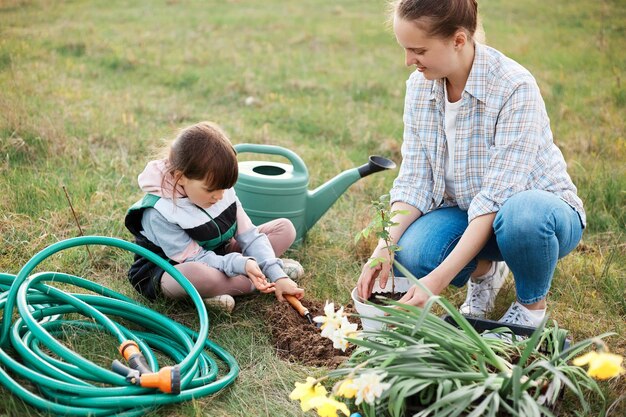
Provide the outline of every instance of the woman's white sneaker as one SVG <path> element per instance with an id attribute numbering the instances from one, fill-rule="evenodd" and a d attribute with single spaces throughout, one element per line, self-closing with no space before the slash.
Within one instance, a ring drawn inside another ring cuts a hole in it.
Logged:
<path id="1" fill-rule="evenodd" d="M 533 311 L 529 310 L 523 305 L 516 301 L 509 308 L 499 321 L 501 323 L 506 324 L 519 325 L 531 327 L 537 327 L 541 322 L 545 316 L 545 310 L 539 310 Z"/>
<path id="2" fill-rule="evenodd" d="M 485 318 L 488 313 L 494 308 L 495 300 L 498 293 L 503 286 L 506 279 L 509 273 L 509 269 L 505 262 L 495 262 L 495 267 L 492 268 L 492 272 L 477 281 L 470 279 L 468 283 L 468 287 L 466 299 L 459 309 L 462 314 L 481 318 Z"/>
<path id="3" fill-rule="evenodd" d="M 546 313 L 546 309 L 540 310 L 529 310 L 523 305 L 516 301 L 512 304 L 504 315 L 497 321 L 505 327 L 510 326 L 514 334 L 515 326 L 521 326 L 535 328 L 540 325 L 544 318 Z M 491 339 L 500 339 L 500 340 L 511 344 L 513 340 L 520 341 L 528 338 L 527 336 L 517 335 L 513 336 L 512 332 L 505 331 L 507 332 L 495 333 L 486 332 L 483 337 Z"/>

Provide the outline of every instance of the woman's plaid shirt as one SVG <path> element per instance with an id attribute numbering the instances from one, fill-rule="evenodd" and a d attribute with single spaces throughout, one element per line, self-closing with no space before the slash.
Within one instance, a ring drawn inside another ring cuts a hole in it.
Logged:
<path id="1" fill-rule="evenodd" d="M 463 104 L 458 112 L 454 161 L 456 199 L 452 200 L 445 194 L 444 173 L 446 142 L 444 123 L 444 80 L 428 81 L 416 70 L 407 81 L 404 116 L 404 136 L 402 148 L 403 162 L 391 192 L 391 201 L 403 201 L 426 213 L 437 208 L 457 205 L 468 212 L 469 221 L 478 216 L 498 211 L 504 202 L 514 194 L 527 190 L 544 190 L 559 196 L 576 210 L 585 225 L 585 214 L 582 202 L 576 194 L 576 188 L 567 172 L 563 155 L 554 143 L 545 106 L 535 79 L 526 69 L 494 49 L 484 45 L 476 44 L 474 63 L 462 95 Z"/>

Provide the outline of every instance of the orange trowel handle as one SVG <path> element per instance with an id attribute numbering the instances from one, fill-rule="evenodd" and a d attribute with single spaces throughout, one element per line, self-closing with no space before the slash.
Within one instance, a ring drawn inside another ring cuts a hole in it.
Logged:
<path id="1" fill-rule="evenodd" d="M 309 312 L 307 308 L 303 306 L 301 302 L 295 296 L 288 294 L 284 294 L 283 296 L 289 303 L 302 317 L 306 317 L 306 315 L 310 313 Z"/>

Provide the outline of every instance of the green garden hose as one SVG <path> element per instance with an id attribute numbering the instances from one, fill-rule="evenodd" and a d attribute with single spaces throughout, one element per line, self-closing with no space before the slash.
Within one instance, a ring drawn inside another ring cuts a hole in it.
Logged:
<path id="1" fill-rule="evenodd" d="M 86 236 L 64 240 L 45 248 L 30 259 L 17 275 L 0 273 L 0 310 L 3 314 L 0 332 L 0 382 L 12 393 L 30 405 L 56 415 L 125 416 L 138 416 L 157 406 L 185 401 L 214 393 L 231 384 L 239 374 L 239 367 L 235 359 L 222 348 L 208 339 L 209 326 L 206 308 L 198 292 L 184 276 L 166 261 L 153 253 L 135 244 L 111 237 Z M 172 276 L 188 293 L 198 312 L 200 328 L 198 333 L 116 292 L 86 279 L 59 272 L 41 272 L 30 275 L 40 263 L 57 252 L 80 245 L 101 245 L 117 247 L 136 253 L 152 261 Z M 119 374 L 119 367 L 128 369 L 119 362 L 117 372 L 102 367 L 78 354 L 59 341 L 68 328 L 78 332 L 103 331 L 116 338 L 123 350 L 126 345 L 136 346 L 143 356 L 140 362 L 159 375 L 167 368 L 175 369 L 171 375 L 180 373 L 180 386 L 170 393 L 134 385 L 135 379 Z M 68 284 L 89 292 L 68 293 L 45 283 L 48 282 Z M 176 367 L 160 367 L 153 349 L 170 358 Z M 119 317 L 142 328 L 142 331 L 131 330 L 112 320 L 109 316 Z M 229 371 L 218 379 L 218 365 L 214 355 L 226 365 Z M 37 390 L 29 390 L 15 378 L 35 386 Z M 83 319 L 64 319 L 70 314 L 74 317 L 80 315 Z"/>

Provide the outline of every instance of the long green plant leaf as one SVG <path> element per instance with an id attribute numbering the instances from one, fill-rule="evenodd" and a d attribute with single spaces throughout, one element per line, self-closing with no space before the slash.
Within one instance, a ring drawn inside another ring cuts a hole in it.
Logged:
<path id="1" fill-rule="evenodd" d="M 533 352 L 536 352 L 543 334 L 544 332 L 545 325 L 548 319 L 547 315 L 537 327 L 533 333 L 531 337 L 526 344 L 518 362 L 519 367 L 523 367 Z"/>

